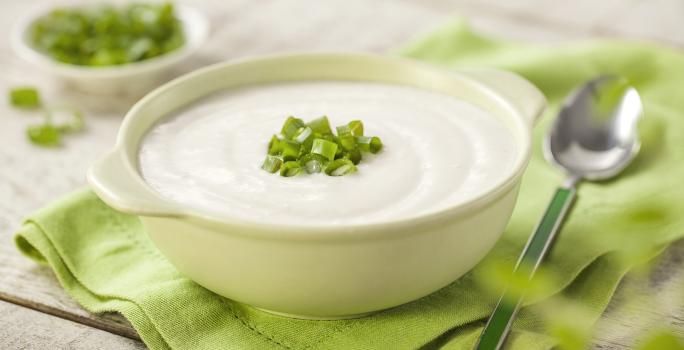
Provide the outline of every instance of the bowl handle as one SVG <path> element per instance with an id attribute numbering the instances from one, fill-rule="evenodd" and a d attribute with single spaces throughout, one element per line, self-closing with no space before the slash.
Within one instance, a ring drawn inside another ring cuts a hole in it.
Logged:
<path id="1" fill-rule="evenodd" d="M 138 215 L 151 216 L 178 216 L 179 212 L 177 206 L 163 198 L 150 189 L 139 176 L 131 176 L 137 172 L 126 159 L 123 151 L 115 150 L 95 162 L 89 169 L 87 173 L 87 180 L 93 190 L 107 205 L 121 212 Z"/>
<path id="2" fill-rule="evenodd" d="M 478 70 L 463 71 L 464 74 L 485 85 L 509 100 L 520 113 L 527 118 L 529 127 L 533 127 L 540 118 L 546 107 L 546 98 L 539 89 L 527 80 L 516 74 L 511 72 L 495 70 L 482 69 Z"/>

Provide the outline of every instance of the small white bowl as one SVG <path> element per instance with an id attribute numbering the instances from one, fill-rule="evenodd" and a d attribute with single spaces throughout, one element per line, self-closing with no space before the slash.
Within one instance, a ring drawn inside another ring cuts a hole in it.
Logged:
<path id="1" fill-rule="evenodd" d="M 39 18 L 55 8 L 38 8 L 19 19 L 13 28 L 11 36 L 11 45 L 19 56 L 39 69 L 57 78 L 68 85 L 85 92 L 97 94 L 125 94 L 134 95 L 148 91 L 159 83 L 171 68 L 187 58 L 199 48 L 207 38 L 209 30 L 209 22 L 205 15 L 193 8 L 182 5 L 176 5 L 176 15 L 182 23 L 185 38 L 185 42 L 183 46 L 171 52 L 149 59 L 133 63 L 102 67 L 81 66 L 59 62 L 36 49 L 32 44 L 30 38 L 30 26 Z M 68 7 L 75 8 L 80 5 L 63 5 L 59 7 Z M 79 6 L 92 6 L 87 4 Z"/>

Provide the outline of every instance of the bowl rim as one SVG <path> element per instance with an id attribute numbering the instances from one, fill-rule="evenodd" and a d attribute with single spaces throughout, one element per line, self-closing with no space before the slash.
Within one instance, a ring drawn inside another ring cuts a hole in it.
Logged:
<path id="1" fill-rule="evenodd" d="M 230 233 L 254 237 L 265 237 L 273 239 L 332 240 L 336 239 L 351 240 L 373 237 L 380 238 L 389 236 L 399 237 L 409 234 L 419 234 L 428 228 L 476 211 L 491 204 L 516 189 L 520 179 L 531 157 L 532 131 L 532 124 L 543 111 L 544 103 L 534 116 L 522 116 L 523 112 L 508 98 L 476 78 L 468 76 L 465 72 L 451 71 L 410 59 L 362 53 L 345 53 L 315 52 L 313 53 L 292 53 L 267 55 L 256 57 L 250 57 L 213 64 L 181 76 L 161 86 L 149 93 L 134 105 L 126 114 L 118 133 L 116 144 L 109 156 L 122 157 L 126 178 L 120 181 L 135 181 L 151 193 L 162 209 L 155 213 L 145 210 L 138 210 L 122 202 L 115 193 L 102 190 L 94 172 L 97 163 L 89 169 L 87 179 L 93 189 L 107 204 L 120 211 L 148 218 L 167 219 L 172 218 L 184 220 L 214 230 L 225 230 L 226 226 L 231 228 Z M 129 143 L 136 142 L 143 138 L 147 130 L 139 137 L 132 136 L 134 121 L 145 107 L 182 86 L 218 70 L 245 64 L 292 59 L 325 59 L 330 57 L 340 59 L 380 60 L 408 66 L 433 73 L 446 74 L 459 79 L 484 92 L 488 98 L 516 116 L 515 128 L 524 133 L 518 142 L 521 147 L 516 161 L 507 174 L 494 184 L 469 200 L 426 213 L 394 220 L 336 225 L 307 225 L 264 223 L 227 215 L 223 216 L 210 213 L 163 197 L 141 178 L 137 164 L 137 159 L 131 159 L 126 148 Z M 515 76 L 530 85 L 538 92 L 529 82 L 512 73 L 491 70 Z"/>
<path id="2" fill-rule="evenodd" d="M 134 75 L 149 71 L 163 68 L 183 60 L 199 49 L 208 37 L 210 28 L 209 20 L 203 12 L 193 7 L 183 4 L 174 4 L 176 16 L 183 24 L 183 30 L 186 41 L 181 47 L 158 56 L 144 60 L 117 65 L 103 66 L 85 66 L 59 62 L 34 47 L 28 39 L 28 32 L 32 24 L 40 17 L 47 14 L 51 11 L 60 8 L 81 8 L 100 5 L 95 3 L 91 4 L 75 2 L 67 2 L 52 6 L 35 6 L 18 19 L 12 27 L 10 37 L 10 44 L 15 53 L 27 62 L 64 76 L 75 78 L 108 78 L 122 76 Z"/>

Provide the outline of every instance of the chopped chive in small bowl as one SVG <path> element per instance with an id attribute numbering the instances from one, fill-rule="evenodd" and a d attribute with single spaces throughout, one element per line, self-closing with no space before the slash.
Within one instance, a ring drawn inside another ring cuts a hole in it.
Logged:
<path id="1" fill-rule="evenodd" d="M 115 94 L 138 95 L 147 92 L 167 77 L 169 70 L 195 52 L 203 43 L 208 35 L 209 21 L 205 15 L 190 6 L 139 1 L 126 5 L 101 5 L 90 3 L 44 6 L 28 12 L 18 18 L 12 30 L 11 39 L 12 48 L 20 57 L 69 86 L 91 94 Z"/>

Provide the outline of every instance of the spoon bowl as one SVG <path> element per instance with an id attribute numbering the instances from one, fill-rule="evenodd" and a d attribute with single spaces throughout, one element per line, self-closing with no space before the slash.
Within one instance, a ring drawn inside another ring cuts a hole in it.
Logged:
<path id="1" fill-rule="evenodd" d="M 612 76 L 604 76 L 593 80 L 578 88 L 568 96 L 544 143 L 544 153 L 547 160 L 561 169 L 572 178 L 596 181 L 610 178 L 621 172 L 637 154 L 640 147 L 636 125 L 643 113 L 642 103 L 638 93 L 625 79 Z"/>

